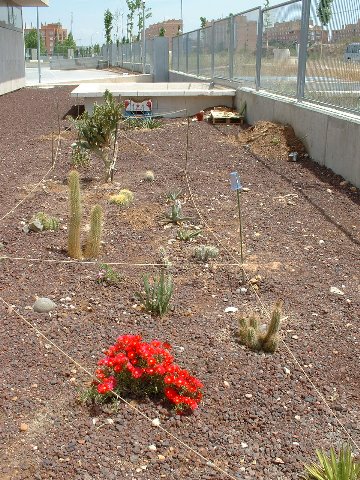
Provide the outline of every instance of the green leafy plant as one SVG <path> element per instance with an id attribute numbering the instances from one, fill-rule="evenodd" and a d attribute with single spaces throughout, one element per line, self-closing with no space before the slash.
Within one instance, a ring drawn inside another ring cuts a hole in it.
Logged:
<path id="1" fill-rule="evenodd" d="M 60 223 L 58 219 L 54 217 L 50 216 L 43 212 L 37 212 L 32 218 L 29 223 L 29 228 L 31 231 L 31 225 L 33 224 L 37 224 L 42 226 L 42 230 L 55 231 L 59 229 Z"/>
<path id="2" fill-rule="evenodd" d="M 81 116 L 76 119 L 69 118 L 77 131 L 79 136 L 79 140 L 75 144 L 73 148 L 78 147 L 78 151 L 84 151 L 92 152 L 101 159 L 104 165 L 106 182 L 112 181 L 116 163 L 118 146 L 117 139 L 118 126 L 122 116 L 123 105 L 115 102 L 112 94 L 106 89 L 104 96 L 104 103 L 100 105 L 95 104 L 93 114 L 89 114 L 86 110 Z"/>
<path id="3" fill-rule="evenodd" d="M 154 172 L 150 170 L 149 170 L 145 172 L 144 176 L 144 180 L 148 182 L 153 182 L 155 178 Z"/>
<path id="4" fill-rule="evenodd" d="M 134 199 L 134 195 L 131 191 L 126 189 L 122 189 L 118 194 L 112 195 L 109 198 L 110 203 L 113 203 L 119 206 L 126 206 L 130 205 L 133 201 Z"/>
<path id="5" fill-rule="evenodd" d="M 257 351 L 263 351 L 269 353 L 274 353 L 278 347 L 279 339 L 278 333 L 280 328 L 281 318 L 281 309 L 282 305 L 281 302 L 277 302 L 271 316 L 270 322 L 265 332 L 264 333 L 260 331 L 260 318 L 254 313 L 247 318 L 245 317 L 240 318 L 239 323 L 239 329 L 238 336 L 241 343 L 251 349 Z"/>
<path id="6" fill-rule="evenodd" d="M 123 124 L 123 128 L 130 130 L 135 129 L 153 129 L 160 128 L 162 125 L 161 121 L 155 119 L 151 117 L 128 117 L 124 120 Z"/>
<path id="7" fill-rule="evenodd" d="M 305 465 L 306 476 L 301 477 L 306 480 L 360 480 L 360 463 L 354 459 L 351 450 L 350 446 L 345 446 L 340 449 L 338 456 L 333 448 L 330 449 L 330 454 L 328 455 L 323 451 L 317 449 L 316 453 L 319 463 L 310 465 L 310 466 Z"/>
<path id="8" fill-rule="evenodd" d="M 99 254 L 100 250 L 101 237 L 102 229 L 102 223 L 103 213 L 102 209 L 100 205 L 97 205 L 92 208 L 90 219 L 90 229 L 87 240 L 85 246 L 84 254 L 86 258 L 97 258 Z"/>
<path id="9" fill-rule="evenodd" d="M 213 246 L 202 245 L 197 247 L 196 247 L 194 251 L 194 255 L 196 259 L 202 262 L 206 262 L 210 259 L 215 258 L 218 256 L 219 252 L 218 248 Z"/>
<path id="10" fill-rule="evenodd" d="M 174 202 L 180 198 L 182 194 L 182 191 L 180 190 L 176 190 L 167 193 L 166 196 L 167 201 L 172 202 Z"/>
<path id="11" fill-rule="evenodd" d="M 200 230 L 195 230 L 195 231 L 183 229 L 179 229 L 177 233 L 177 239 L 182 240 L 180 241 L 185 241 L 187 242 L 192 240 L 202 233 L 202 231 Z"/>
<path id="12" fill-rule="evenodd" d="M 143 280 L 144 286 L 144 293 L 138 295 L 143 303 L 145 310 L 160 317 L 166 314 L 170 307 L 170 302 L 173 292 L 173 281 L 171 275 L 165 275 L 164 271 L 162 270 L 159 277 L 154 276 L 151 283 L 149 275 L 144 276 Z"/>
<path id="13" fill-rule="evenodd" d="M 165 215 L 165 223 L 171 223 L 178 224 L 182 222 L 191 219 L 188 217 L 184 217 L 183 218 L 181 201 L 179 200 L 175 200 L 175 201 L 171 207 L 170 211 L 166 214 Z"/>
<path id="14" fill-rule="evenodd" d="M 120 283 L 121 279 L 121 275 L 108 265 L 106 264 L 101 264 L 100 266 L 100 270 L 95 281 L 99 284 L 107 286 L 116 286 Z"/>
<path id="15" fill-rule="evenodd" d="M 82 214 L 81 197 L 79 175 L 77 171 L 71 171 L 69 175 L 69 193 L 70 215 L 68 230 L 68 255 L 73 258 L 79 259 L 82 258 L 81 243 L 81 222 Z"/>
<path id="16" fill-rule="evenodd" d="M 106 44 L 110 44 L 111 42 L 111 33 L 113 26 L 113 21 L 114 17 L 110 10 L 108 9 L 107 9 L 104 14 L 104 26 L 105 32 Z"/>

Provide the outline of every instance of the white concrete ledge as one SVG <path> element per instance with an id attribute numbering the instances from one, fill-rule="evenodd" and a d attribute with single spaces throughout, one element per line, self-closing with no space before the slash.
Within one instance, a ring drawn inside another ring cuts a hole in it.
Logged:
<path id="1" fill-rule="evenodd" d="M 87 111 L 91 112 L 95 102 L 101 103 L 105 90 L 107 89 L 116 97 L 123 99 L 141 99 L 148 98 L 152 100 L 153 104 L 153 114 L 158 115 L 166 114 L 169 117 L 182 117 L 188 115 L 193 115 L 203 109 L 219 105 L 232 107 L 236 94 L 236 90 L 222 87 L 213 88 L 210 84 L 190 83 L 185 83 L 143 83 L 103 84 L 99 83 L 80 85 L 72 91 L 71 96 L 77 98 L 84 98 L 85 107 Z"/>

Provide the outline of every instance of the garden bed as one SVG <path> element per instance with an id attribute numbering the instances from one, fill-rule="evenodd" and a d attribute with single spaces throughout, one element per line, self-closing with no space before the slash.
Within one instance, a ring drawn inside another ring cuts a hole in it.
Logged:
<path id="1" fill-rule="evenodd" d="M 176 361 L 204 383 L 204 399 L 192 416 L 174 416 L 163 404 L 149 400 L 131 402 L 151 419 L 158 418 L 162 427 L 237 479 L 296 479 L 303 471 L 303 463 L 313 461 L 315 448 L 327 448 L 351 441 L 360 442 L 359 341 L 359 193 L 340 178 L 305 158 L 293 163 L 274 155 L 275 141 L 268 156 L 263 146 L 259 157 L 236 139 L 241 127 L 191 122 L 189 132 L 188 185 L 184 174 L 187 122 L 180 119 L 164 121 L 161 129 L 121 131 L 117 170 L 113 184 L 103 184 L 99 161 L 89 171 L 81 171 L 85 227 L 93 205 L 100 202 L 105 212 L 102 253 L 97 264 L 66 263 L 68 207 L 67 177 L 70 169 L 71 145 L 76 133 L 64 130 L 71 124 L 64 118 L 72 106 L 69 96 L 72 87 L 48 89 L 25 89 L 0 97 L 0 159 L 1 163 L 0 218 L 28 196 L 16 210 L 2 219 L 0 229 L 1 255 L 12 259 L 1 259 L 1 296 L 10 307 L 1 302 L 0 361 L 2 368 L 0 399 L 0 479 L 151 479 L 222 479 L 227 477 L 122 402 L 115 409 L 79 404 L 78 395 L 92 379 L 24 321 L 30 322 L 79 364 L 93 373 L 103 351 L 122 334 L 140 334 L 148 341 L 154 339 L 171 342 Z M 279 298 L 285 303 L 281 333 L 284 341 L 274 355 L 254 353 L 239 344 L 236 335 L 240 313 L 261 312 L 262 304 L 269 311 Z M 165 255 L 171 263 L 167 270 L 174 278 L 173 310 L 159 319 L 142 310 L 135 294 L 142 289 L 142 276 L 157 273 Z M 182 189 L 183 211 L 202 232 L 192 243 L 176 240 L 178 226 L 164 225 L 163 216 L 169 209 L 165 194 Z M 236 195 L 230 190 L 229 173 L 237 169 L 247 190 L 241 194 L 245 248 L 245 270 L 249 279 L 257 276 L 257 291 L 241 284 Z M 21 227 L 38 211 L 44 211 L 61 219 L 60 231 L 24 234 Z M 100 263 L 122 263 L 113 267 L 122 277 L 119 285 L 106 287 L 96 283 Z M 55 168 L 35 192 L 30 192 L 51 166 L 51 137 L 58 128 L 59 116 L 62 141 Z M 216 245 L 220 256 L 204 265 L 192 257 L 195 245 Z M 134 191 L 134 203 L 125 209 L 109 203 L 108 196 L 124 188 Z M 58 306 L 51 314 L 35 314 L 31 308 L 37 296 L 49 296 Z M 143 180 L 146 169 L 154 171 L 154 182 Z M 224 313 L 228 306 L 239 308 L 237 313 Z M 335 286 L 341 293 L 330 292 Z"/>

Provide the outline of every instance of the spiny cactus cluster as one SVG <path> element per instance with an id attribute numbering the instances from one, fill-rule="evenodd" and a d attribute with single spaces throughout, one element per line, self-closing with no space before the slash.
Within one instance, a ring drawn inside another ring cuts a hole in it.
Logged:
<path id="1" fill-rule="evenodd" d="M 83 257 L 81 246 L 81 224 L 82 216 L 81 193 L 80 188 L 79 175 L 77 171 L 71 171 L 69 175 L 69 193 L 70 215 L 68 231 L 68 255 L 73 258 L 80 259 Z M 101 206 L 97 205 L 92 209 L 90 223 L 90 230 L 85 246 L 84 256 L 87 258 L 94 258 L 98 256 L 100 250 L 100 246 L 102 226 L 102 210 Z"/>
<path id="2" fill-rule="evenodd" d="M 60 221 L 54 217 L 50 216 L 43 212 L 37 212 L 32 218 L 29 223 L 30 229 L 31 231 L 31 224 L 35 222 L 37 222 L 42 225 L 42 230 L 44 230 L 55 231 L 59 229 Z"/>
<path id="3" fill-rule="evenodd" d="M 126 189 L 122 189 L 118 194 L 111 195 L 109 198 L 110 203 L 113 203 L 119 206 L 127 206 L 134 201 L 134 195 L 131 191 Z"/>
<path id="4" fill-rule="evenodd" d="M 194 250 L 194 255 L 196 259 L 203 262 L 207 262 L 209 259 L 218 257 L 219 251 L 217 247 L 205 245 L 202 245 L 197 247 Z"/>
<path id="5" fill-rule="evenodd" d="M 273 310 L 270 321 L 270 322 L 265 333 L 260 332 L 259 318 L 256 314 L 252 314 L 249 318 L 242 317 L 239 321 L 239 330 L 238 334 L 240 342 L 255 351 L 263 351 L 269 353 L 274 353 L 278 347 L 279 339 L 278 333 L 280 328 L 281 318 L 281 310 L 282 304 L 281 302 L 277 302 Z"/>

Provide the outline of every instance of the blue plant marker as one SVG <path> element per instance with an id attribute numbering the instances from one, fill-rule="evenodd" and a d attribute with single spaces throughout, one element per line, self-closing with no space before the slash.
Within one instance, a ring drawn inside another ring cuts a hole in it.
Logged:
<path id="1" fill-rule="evenodd" d="M 238 172 L 235 171 L 235 172 L 230 173 L 231 190 L 233 191 L 242 190 L 242 187 L 240 179 Z"/>

